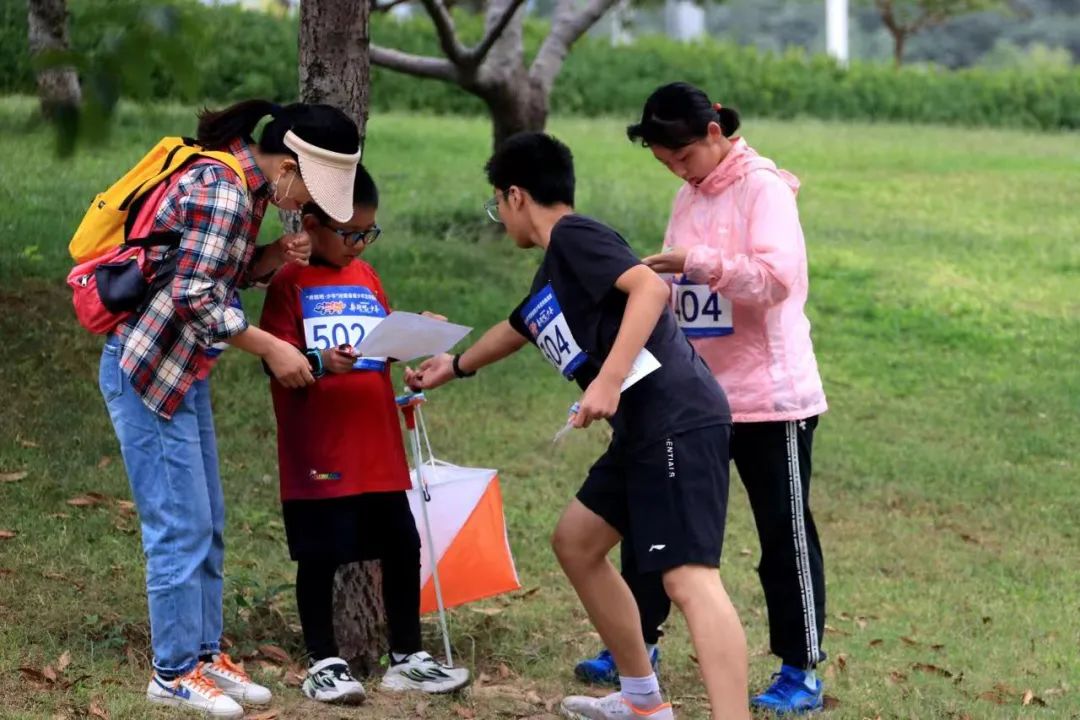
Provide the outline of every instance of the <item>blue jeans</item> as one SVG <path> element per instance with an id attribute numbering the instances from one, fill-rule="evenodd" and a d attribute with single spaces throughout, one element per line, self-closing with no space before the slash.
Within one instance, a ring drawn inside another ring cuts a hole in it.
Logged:
<path id="1" fill-rule="evenodd" d="M 224 500 L 220 478 L 208 379 L 194 383 L 171 420 L 162 419 L 145 406 L 119 366 L 121 348 L 114 336 L 107 339 L 100 362 L 99 385 L 116 432 L 140 521 L 146 564 L 146 580 L 155 670 L 183 675 L 197 665 L 199 655 L 219 652 L 222 629 Z"/>

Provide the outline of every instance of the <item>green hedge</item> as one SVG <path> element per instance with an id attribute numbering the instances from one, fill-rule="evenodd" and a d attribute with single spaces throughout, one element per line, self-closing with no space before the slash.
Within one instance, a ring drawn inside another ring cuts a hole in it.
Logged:
<path id="1" fill-rule="evenodd" d="M 682 44 L 651 36 L 630 46 L 613 48 L 602 39 L 586 38 L 574 48 L 557 82 L 552 99 L 552 111 L 569 114 L 634 116 L 646 95 L 659 84 L 677 79 L 699 84 L 719 100 L 754 116 L 835 118 L 1007 126 L 1047 129 L 1080 128 L 1080 69 L 1046 72 L 976 69 L 952 71 L 931 67 L 910 67 L 897 71 L 886 65 L 855 63 L 846 71 L 827 58 L 792 51 L 781 55 L 733 45 L 710 42 Z M 189 69 L 201 79 L 201 96 L 214 102 L 249 96 L 270 96 L 282 100 L 296 96 L 296 22 L 229 7 L 212 8 L 182 0 L 171 0 L 181 11 L 188 26 L 201 29 L 191 44 Z M 436 113 L 484 113 L 483 103 L 454 87 L 436 81 L 418 80 L 375 68 L 372 91 L 373 111 L 402 110 Z M 0 0 L 0 92 L 33 92 L 33 79 L 26 48 L 26 3 L 22 0 Z M 90 51 L 107 43 L 138 3 L 131 0 L 71 0 L 73 41 L 78 50 Z M 371 33 L 378 43 L 413 52 L 437 55 L 437 45 L 429 24 L 422 19 L 402 24 L 388 17 L 376 17 Z M 145 99 L 178 98 L 180 86 L 161 58 L 152 56 L 132 60 L 150 64 L 153 81 L 141 93 Z M 528 22 L 526 29 L 527 52 L 536 50 L 545 33 L 543 22 Z M 466 37 L 476 37 L 482 29 L 478 18 L 462 17 L 458 21 Z"/>

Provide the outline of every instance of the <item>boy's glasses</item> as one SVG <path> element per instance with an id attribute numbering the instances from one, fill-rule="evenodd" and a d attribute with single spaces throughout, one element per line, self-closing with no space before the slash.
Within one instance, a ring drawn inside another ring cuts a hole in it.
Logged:
<path id="1" fill-rule="evenodd" d="M 498 212 L 498 196 L 489 198 L 484 204 L 483 207 L 487 215 L 491 221 L 499 224 L 503 224 Z"/>
<path id="2" fill-rule="evenodd" d="M 353 247 L 361 243 L 367 246 L 373 245 L 381 235 L 381 229 L 378 225 L 374 225 L 366 230 L 359 230 L 355 231 L 333 228 L 329 228 L 343 239 L 346 245 Z"/>

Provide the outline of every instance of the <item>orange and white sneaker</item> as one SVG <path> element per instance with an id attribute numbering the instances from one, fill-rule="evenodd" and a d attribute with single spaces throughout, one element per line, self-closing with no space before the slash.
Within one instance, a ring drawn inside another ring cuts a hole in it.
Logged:
<path id="1" fill-rule="evenodd" d="M 197 667 L 187 674 L 170 681 L 163 680 L 155 672 L 148 686 L 147 699 L 152 703 L 192 710 L 217 718 L 241 718 L 244 714 L 243 708 L 234 700 L 226 695 L 210 680 L 203 673 L 201 667 Z"/>
<path id="2" fill-rule="evenodd" d="M 623 698 L 618 691 L 602 698 L 582 696 L 570 696 L 563 699 L 560 709 L 563 716 L 572 720 L 674 720 L 675 716 L 670 703 L 662 703 L 654 708 L 644 709 L 635 707 Z"/>
<path id="3" fill-rule="evenodd" d="M 239 703 L 250 705 L 265 705 L 270 703 L 272 699 L 271 691 L 265 687 L 253 682 L 242 666 L 236 663 L 225 653 L 215 654 L 213 661 L 201 663 L 202 671 L 207 678 L 211 680 L 229 697 Z"/>

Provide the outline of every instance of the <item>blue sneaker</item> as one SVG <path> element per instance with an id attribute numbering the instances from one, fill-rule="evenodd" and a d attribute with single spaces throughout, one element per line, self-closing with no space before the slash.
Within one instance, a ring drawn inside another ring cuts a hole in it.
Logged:
<path id="1" fill-rule="evenodd" d="M 756 709 L 770 711 L 778 715 L 794 715 L 812 712 L 823 708 L 823 682 L 819 679 L 812 680 L 813 688 L 808 683 L 807 674 L 804 670 L 783 664 L 779 673 L 772 675 L 774 682 L 766 691 L 751 699 L 751 706 Z"/>
<path id="2" fill-rule="evenodd" d="M 575 667 L 574 674 L 582 682 L 598 685 L 619 686 L 619 674 L 611 653 L 605 647 L 596 657 L 584 660 Z M 653 672 L 658 673 L 660 654 L 658 647 L 654 647 L 650 656 L 650 660 Z"/>

